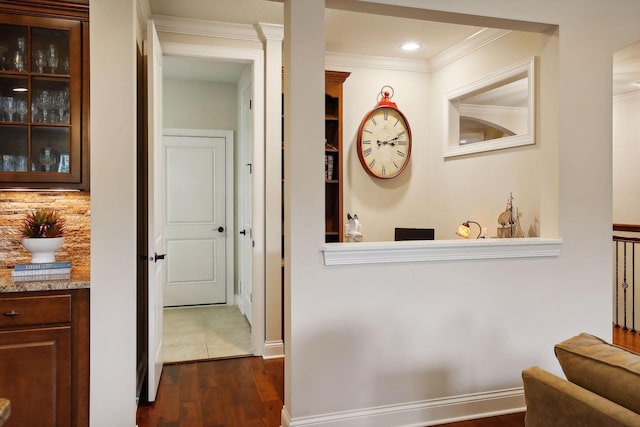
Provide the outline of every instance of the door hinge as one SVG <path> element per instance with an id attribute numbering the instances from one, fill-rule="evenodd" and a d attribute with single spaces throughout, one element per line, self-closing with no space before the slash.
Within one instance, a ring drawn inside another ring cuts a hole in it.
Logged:
<path id="1" fill-rule="evenodd" d="M 252 163 L 248 163 L 245 165 L 249 167 L 249 173 L 252 174 Z"/>
<path id="2" fill-rule="evenodd" d="M 251 111 L 252 107 L 252 101 L 250 98 L 249 103 L 249 108 Z"/>

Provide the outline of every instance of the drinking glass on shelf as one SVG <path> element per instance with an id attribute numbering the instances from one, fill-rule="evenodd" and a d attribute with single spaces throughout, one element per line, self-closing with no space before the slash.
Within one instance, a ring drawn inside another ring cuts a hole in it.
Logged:
<path id="1" fill-rule="evenodd" d="M 63 74 L 68 74 L 70 69 L 69 58 L 68 56 L 64 56 L 62 60 L 62 70 Z"/>
<path id="2" fill-rule="evenodd" d="M 35 58 L 34 62 L 38 69 L 38 73 L 43 73 L 46 65 L 45 52 L 41 50 L 37 50 L 39 51 L 36 51 Z"/>
<path id="3" fill-rule="evenodd" d="M 18 47 L 16 51 L 14 52 L 13 57 L 13 61 L 14 69 L 20 72 L 25 71 L 26 67 L 26 51 L 25 38 L 20 36 L 17 40 Z"/>
<path id="4" fill-rule="evenodd" d="M 8 119 L 11 123 L 13 120 L 13 115 L 16 111 L 17 107 L 13 97 L 5 97 L 4 102 L 4 109 L 8 116 Z"/>
<path id="5" fill-rule="evenodd" d="M 50 94 L 48 90 L 42 90 L 40 94 L 37 99 L 37 103 L 36 105 L 42 113 L 42 122 L 46 123 L 49 122 L 48 111 L 51 107 L 52 102 Z"/>
<path id="6" fill-rule="evenodd" d="M 58 155 L 57 151 L 49 147 L 43 147 L 40 151 L 39 157 L 38 159 L 40 164 L 44 167 L 45 171 L 50 171 L 52 166 L 54 166 L 58 161 Z"/>
<path id="7" fill-rule="evenodd" d="M 31 121 L 33 122 L 37 122 L 40 120 L 38 112 L 37 100 L 35 98 L 32 102 L 31 107 Z"/>
<path id="8" fill-rule="evenodd" d="M 58 111 L 59 115 L 59 123 L 66 123 L 67 121 L 66 117 L 65 112 L 68 107 L 68 93 L 65 91 L 58 91 L 55 97 L 55 105 Z"/>
<path id="9" fill-rule="evenodd" d="M 26 172 L 27 170 L 27 156 L 21 155 L 17 157 L 15 170 L 19 172 Z"/>
<path id="10" fill-rule="evenodd" d="M 50 44 L 47 56 L 47 64 L 51 71 L 49 71 L 53 74 L 56 70 L 58 66 L 58 60 L 59 62 L 58 56 L 55 45 L 54 44 Z"/>
<path id="11" fill-rule="evenodd" d="M 19 115 L 19 118 L 20 122 L 26 122 L 27 120 L 27 115 L 28 111 L 27 102 L 26 100 L 18 100 L 17 103 L 17 111 Z"/>
<path id="12" fill-rule="evenodd" d="M 3 171 L 15 171 L 15 164 L 14 155 L 5 154 L 2 156 L 3 160 Z"/>

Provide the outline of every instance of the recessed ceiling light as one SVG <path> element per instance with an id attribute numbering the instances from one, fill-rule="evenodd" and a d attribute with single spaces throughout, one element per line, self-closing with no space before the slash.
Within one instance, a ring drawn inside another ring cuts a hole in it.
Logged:
<path id="1" fill-rule="evenodd" d="M 413 51 L 418 49 L 421 47 L 418 43 L 414 42 L 407 42 L 401 46 L 402 49 L 406 51 Z"/>
<path id="2" fill-rule="evenodd" d="M 28 90 L 27 88 L 21 87 L 17 87 L 13 89 L 13 92 L 27 92 Z"/>

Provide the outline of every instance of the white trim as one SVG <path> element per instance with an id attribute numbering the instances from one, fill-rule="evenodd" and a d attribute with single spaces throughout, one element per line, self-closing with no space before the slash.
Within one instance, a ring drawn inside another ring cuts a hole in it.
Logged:
<path id="1" fill-rule="evenodd" d="M 625 93 L 624 94 L 614 95 L 613 100 L 615 101 L 613 102 L 623 101 L 627 99 L 628 98 L 633 98 L 639 95 L 640 95 L 640 89 Z"/>
<path id="2" fill-rule="evenodd" d="M 284 26 L 279 24 L 273 24 L 260 22 L 256 24 L 256 28 L 260 37 L 263 42 L 268 40 L 281 41 L 284 39 Z"/>
<path id="3" fill-rule="evenodd" d="M 447 134 L 444 140 L 443 158 L 447 158 L 469 154 L 535 144 L 536 90 L 536 79 L 535 68 L 536 58 L 532 57 L 523 62 L 517 63 L 461 87 L 446 92 L 443 97 L 444 127 Z M 464 145 L 460 145 L 460 130 L 459 126 L 460 114 L 458 105 L 461 97 L 498 85 L 514 76 L 519 75 L 525 71 L 528 77 L 527 133 Z"/>
<path id="4" fill-rule="evenodd" d="M 252 64 L 253 113 L 253 129 L 254 191 L 254 202 L 253 207 L 254 215 L 253 228 L 255 241 L 253 267 L 253 304 L 252 347 L 254 355 L 262 355 L 264 350 L 265 330 L 265 244 L 264 237 L 265 217 L 264 192 L 256 190 L 264 188 L 265 175 L 264 168 L 264 54 L 261 49 L 250 49 L 228 48 L 215 46 L 169 42 L 161 42 L 164 55 L 213 59 L 228 59 L 244 61 Z"/>
<path id="5" fill-rule="evenodd" d="M 487 45 L 509 34 L 512 31 L 490 28 L 484 28 L 470 36 L 461 42 L 456 44 L 435 56 L 430 59 L 429 63 L 430 71 L 436 71 Z"/>
<path id="6" fill-rule="evenodd" d="M 399 58 L 384 57 L 363 55 L 350 54 L 335 52 L 326 52 L 325 57 L 325 68 L 346 67 L 356 67 L 361 68 L 400 71 L 419 72 L 426 73 L 430 71 L 429 61 L 423 60 L 418 60 Z"/>
<path id="7" fill-rule="evenodd" d="M 340 265 L 350 265 L 411 262 L 449 261 L 491 259 L 558 257 L 562 243 L 562 239 L 528 238 L 509 239 L 440 240 L 428 241 L 371 242 L 349 243 L 328 243 L 321 249 L 324 255 L 324 262 L 325 266 Z"/>
<path id="8" fill-rule="evenodd" d="M 292 418 L 285 406 L 282 410 L 281 415 L 282 427 L 305 427 L 309 426 L 320 427 L 383 427 L 392 426 L 417 427 L 430 426 L 471 419 L 525 411 L 524 392 L 522 387 L 509 389 L 434 399 L 402 404 L 388 405 L 365 409 L 339 412 L 306 417 Z"/>
<path id="9" fill-rule="evenodd" d="M 234 159 L 234 135 L 232 130 L 221 130 L 182 128 L 163 128 L 163 137 L 169 136 L 196 137 L 225 138 L 225 202 L 226 206 L 225 217 L 225 230 L 226 228 L 225 249 L 226 253 L 225 260 L 225 267 L 226 271 L 225 282 L 225 290 L 226 298 L 225 305 L 235 305 L 234 283 L 235 281 L 234 271 L 235 259 L 235 248 L 233 236 L 235 236 L 234 219 L 235 219 L 234 206 L 234 170 L 235 166 Z"/>
<path id="10" fill-rule="evenodd" d="M 447 147 L 443 156 L 446 158 L 459 156 L 481 152 L 491 151 L 516 147 L 535 144 L 527 133 L 526 135 L 517 135 L 500 138 L 493 140 L 475 142 L 470 144 Z"/>
<path id="11" fill-rule="evenodd" d="M 258 33 L 255 27 L 249 24 L 240 24 L 199 19 L 185 18 L 161 15 L 152 15 L 158 32 L 185 34 L 230 39 L 254 41 L 260 42 Z"/>
<path id="12" fill-rule="evenodd" d="M 151 12 L 150 5 L 148 1 L 136 1 L 136 11 L 140 25 L 142 31 L 146 33 L 147 27 L 147 23 L 151 16 Z"/>
<path id="13" fill-rule="evenodd" d="M 269 359 L 284 358 L 284 342 L 281 340 L 274 341 L 266 341 L 264 345 L 263 359 Z"/>

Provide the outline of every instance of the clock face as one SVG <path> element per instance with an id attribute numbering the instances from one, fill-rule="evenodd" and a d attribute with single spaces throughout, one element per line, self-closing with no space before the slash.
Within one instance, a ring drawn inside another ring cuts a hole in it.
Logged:
<path id="1" fill-rule="evenodd" d="M 405 116 L 398 110 L 391 107 L 382 106 L 376 108 L 366 115 L 362 122 L 358 133 L 357 148 L 358 156 L 363 167 L 370 175 L 379 178 L 392 178 L 398 176 L 407 166 L 411 152 L 411 131 Z"/>

